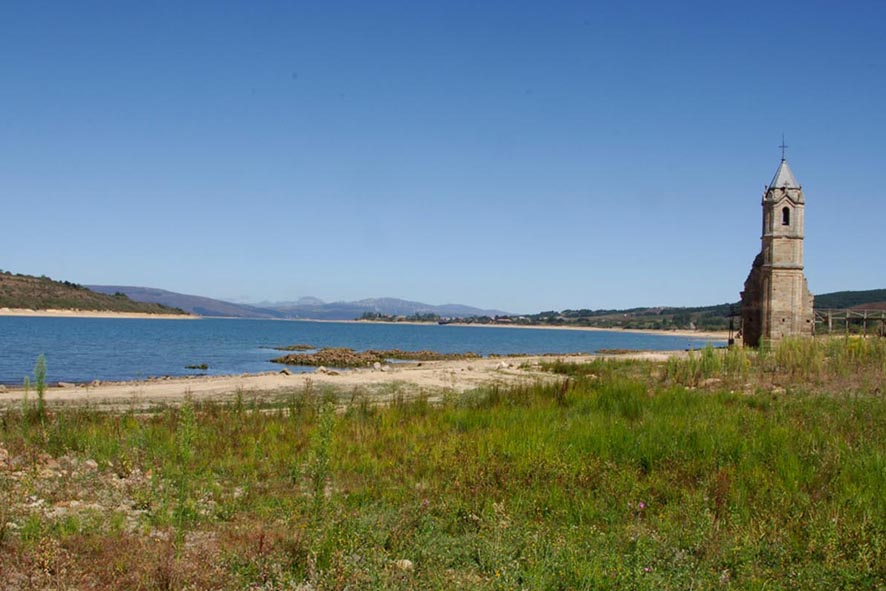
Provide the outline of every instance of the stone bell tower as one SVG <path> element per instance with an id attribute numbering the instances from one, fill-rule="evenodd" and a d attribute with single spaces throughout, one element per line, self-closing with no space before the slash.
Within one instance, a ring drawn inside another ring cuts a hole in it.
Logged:
<path id="1" fill-rule="evenodd" d="M 755 259 L 741 295 L 742 315 L 742 335 L 744 345 L 756 347 L 763 341 L 772 342 L 791 336 L 812 336 L 814 327 L 813 300 L 803 273 L 804 265 L 803 246 L 805 197 L 784 156 L 783 150 L 781 162 L 772 181 L 764 193 L 762 203 L 763 216 L 762 249 Z"/>

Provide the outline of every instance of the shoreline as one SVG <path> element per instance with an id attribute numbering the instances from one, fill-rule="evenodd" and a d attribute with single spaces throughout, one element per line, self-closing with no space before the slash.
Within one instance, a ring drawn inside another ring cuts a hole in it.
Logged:
<path id="1" fill-rule="evenodd" d="M 45 401 L 51 408 L 85 405 L 111 410 L 148 408 L 170 404 L 179 404 L 187 400 L 221 402 L 231 401 L 245 395 L 272 398 L 312 391 L 319 394 L 330 391 L 344 398 L 365 394 L 381 402 L 400 395 L 429 396 L 442 396 L 448 393 L 461 393 L 485 386 L 527 384 L 563 378 L 541 370 L 541 363 L 556 361 L 587 362 L 597 358 L 637 359 L 663 362 L 672 357 L 687 356 L 686 351 L 639 351 L 634 353 L 616 354 L 539 356 L 533 355 L 515 357 L 397 363 L 376 367 L 296 373 L 285 370 L 250 374 L 218 376 L 194 376 L 159 378 L 134 381 L 52 385 L 45 390 Z M 0 408 L 19 407 L 24 396 L 23 387 L 0 388 Z M 28 397 L 33 403 L 37 395 L 32 386 Z"/>
<path id="2" fill-rule="evenodd" d="M 730 337 L 728 331 L 701 331 L 685 329 L 662 330 L 650 329 L 609 328 L 582 326 L 538 325 L 461 323 L 453 322 L 441 326 L 477 327 L 546 330 L 564 330 L 598 332 L 625 333 L 698 338 L 708 340 L 726 340 Z M 343 320 L 339 321 L 300 319 L 304 321 L 319 322 L 332 322 L 369 324 L 432 326 L 438 325 L 430 322 L 404 321 L 400 322 L 392 321 Z"/>
<path id="3" fill-rule="evenodd" d="M 237 320 L 276 320 L 294 322 L 337 323 L 346 324 L 430 326 L 447 326 L 544 330 L 563 330 L 597 332 L 625 333 L 695 338 L 711 341 L 728 340 L 728 331 L 695 331 L 687 329 L 660 330 L 650 329 L 609 328 L 582 326 L 493 324 L 463 323 L 454 322 L 443 325 L 429 322 L 406 321 L 398 322 L 391 321 L 335 320 L 296 318 L 275 319 L 271 318 L 210 317 L 214 319 Z M 12 308 L 0 308 L 0 316 L 21 317 L 109 318 L 130 319 L 154 319 L 197 320 L 205 317 L 192 314 L 159 314 L 127 312 L 51 309 L 39 310 Z"/>
<path id="4" fill-rule="evenodd" d="M 13 308 L 0 308 L 0 316 L 19 317 L 56 317 L 79 318 L 108 318 L 131 319 L 159 319 L 182 320 L 192 320 L 202 318 L 199 316 L 188 314 L 158 314 L 134 312 L 124 312 L 89 310 L 44 309 L 40 310 Z"/>

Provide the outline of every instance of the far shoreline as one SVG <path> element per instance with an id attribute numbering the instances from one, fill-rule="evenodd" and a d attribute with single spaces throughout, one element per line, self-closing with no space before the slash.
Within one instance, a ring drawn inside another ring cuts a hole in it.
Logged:
<path id="1" fill-rule="evenodd" d="M 13 308 L 0 308 L 0 316 L 21 317 L 105 318 L 114 319 L 151 319 L 194 320 L 206 318 L 232 320 L 274 320 L 304 322 L 352 324 L 366 324 L 422 326 L 451 326 L 485 328 L 529 329 L 538 330 L 559 330 L 622 333 L 695 338 L 711 341 L 727 341 L 729 337 L 728 331 L 701 331 L 685 329 L 655 329 L 609 328 L 585 326 L 490 324 L 453 322 L 442 325 L 430 322 L 406 321 L 371 321 L 355 319 L 345 320 L 335 320 L 300 318 L 253 318 L 231 317 L 206 317 L 193 314 L 159 314 L 128 312 L 46 309 L 40 310 Z"/>
<path id="2" fill-rule="evenodd" d="M 729 336 L 728 331 L 701 331 L 685 329 L 653 329 L 611 328 L 584 326 L 540 325 L 462 323 L 458 322 L 451 322 L 440 326 L 483 327 L 546 330 L 564 330 L 598 332 L 626 333 L 697 338 L 709 340 L 728 340 Z M 405 325 L 432 326 L 437 324 L 429 322 L 405 321 L 347 320 L 338 321 L 316 320 L 318 322 L 334 322 L 368 324 Z M 301 319 L 305 321 L 313 321 L 315 320 Z"/>
<path id="3" fill-rule="evenodd" d="M 126 319 L 148 319 L 181 320 L 192 320 L 201 318 L 200 316 L 189 314 L 162 314 L 89 310 L 43 309 L 39 310 L 15 308 L 0 308 L 0 316 L 15 317 L 42 317 L 55 318 L 59 317 L 72 318 L 103 318 Z"/>

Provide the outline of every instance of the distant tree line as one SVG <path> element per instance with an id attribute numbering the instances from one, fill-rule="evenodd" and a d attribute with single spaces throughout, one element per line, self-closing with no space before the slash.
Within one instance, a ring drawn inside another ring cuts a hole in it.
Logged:
<path id="1" fill-rule="evenodd" d="M 876 290 L 856 291 L 846 291 L 834 292 L 815 296 L 814 305 L 816 309 L 843 309 L 870 304 L 877 304 L 886 302 L 886 289 L 874 289 Z"/>
<path id="2" fill-rule="evenodd" d="M 438 314 L 432 313 L 419 313 L 408 315 L 399 315 L 385 314 L 377 312 L 365 312 L 357 319 L 364 321 L 399 322 L 438 322 L 442 319 Z"/>
<path id="3" fill-rule="evenodd" d="M 738 328 L 741 309 L 740 302 L 699 307 L 642 307 L 626 309 L 568 309 L 560 311 L 550 310 L 534 314 L 490 317 L 482 316 L 443 318 L 433 313 L 402 316 L 368 312 L 361 315 L 360 320 L 373 321 L 433 322 L 471 324 L 503 324 L 533 326 L 568 326 L 622 329 L 667 330 L 686 329 L 704 331 L 719 331 L 728 329 L 732 318 L 734 328 Z M 815 309 L 842 309 L 886 302 L 886 289 L 836 292 L 815 296 Z"/>

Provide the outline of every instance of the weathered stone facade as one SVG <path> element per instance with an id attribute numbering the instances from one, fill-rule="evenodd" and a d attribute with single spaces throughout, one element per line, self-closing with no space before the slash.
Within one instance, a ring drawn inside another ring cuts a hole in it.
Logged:
<path id="1" fill-rule="evenodd" d="M 812 336 L 814 326 L 813 301 L 803 271 L 804 208 L 805 201 L 801 187 L 796 181 L 785 159 L 783 159 L 772 182 L 764 193 L 762 202 L 763 216 L 762 249 L 755 259 L 741 295 L 742 307 L 742 337 L 744 345 L 757 347 L 762 341 L 771 342 L 790 336 Z"/>

